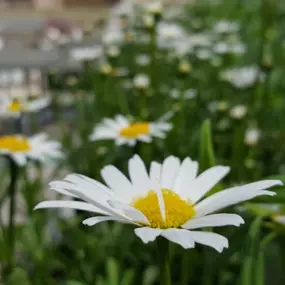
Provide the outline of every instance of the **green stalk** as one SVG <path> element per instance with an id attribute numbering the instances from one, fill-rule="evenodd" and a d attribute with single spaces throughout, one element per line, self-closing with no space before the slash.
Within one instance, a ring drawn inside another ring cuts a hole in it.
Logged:
<path id="1" fill-rule="evenodd" d="M 15 223 L 14 225 L 15 219 L 14 219 L 16 204 L 16 190 L 17 182 L 19 175 L 19 169 L 17 165 L 12 158 L 9 158 L 10 170 L 10 184 L 8 189 L 10 198 L 9 220 L 9 225 L 8 230 L 7 241 L 9 249 L 9 265 L 10 269 L 12 269 L 14 265 L 14 258 L 15 238 Z"/>
<path id="2" fill-rule="evenodd" d="M 170 270 L 169 253 L 169 244 L 167 240 L 163 238 L 159 238 L 157 242 L 158 253 L 159 259 L 160 281 L 160 285 L 171 285 L 171 274 Z"/>

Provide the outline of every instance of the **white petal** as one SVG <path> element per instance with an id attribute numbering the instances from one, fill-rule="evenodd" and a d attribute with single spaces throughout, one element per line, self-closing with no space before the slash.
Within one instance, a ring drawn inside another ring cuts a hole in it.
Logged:
<path id="1" fill-rule="evenodd" d="M 119 171 L 115 166 L 111 165 L 104 167 L 101 171 L 101 175 L 105 182 L 114 192 L 115 196 L 119 198 L 128 203 L 132 200 L 134 194 L 133 187 L 131 183 L 122 172 Z"/>
<path id="2" fill-rule="evenodd" d="M 83 223 L 84 225 L 93 226 L 99 223 L 104 222 L 110 221 L 114 221 L 122 223 L 130 223 L 127 220 L 121 219 L 117 217 L 111 216 L 107 216 L 109 217 L 92 217 L 84 220 Z"/>
<path id="3" fill-rule="evenodd" d="M 138 223 L 142 223 L 148 225 L 149 225 L 149 222 L 147 218 L 142 212 L 131 206 L 127 204 L 114 200 L 109 200 L 108 203 L 111 207 L 117 210 L 122 211 L 123 211 L 126 216 L 133 221 Z"/>
<path id="4" fill-rule="evenodd" d="M 119 131 L 121 127 L 120 126 L 117 122 L 111 119 L 107 118 L 106 117 L 103 121 L 103 124 L 110 128 L 115 130 L 118 131 Z"/>
<path id="5" fill-rule="evenodd" d="M 57 200 L 59 201 L 45 201 L 38 204 L 34 209 L 34 210 L 48 208 L 65 208 L 81 210 L 86 211 L 93 212 L 101 214 L 108 215 L 108 213 L 98 208 L 93 205 L 84 202 L 76 201 L 63 201 Z"/>
<path id="6" fill-rule="evenodd" d="M 203 216 L 207 214 L 221 209 L 244 201 L 252 199 L 258 196 L 265 195 L 273 196 L 277 193 L 270 191 L 262 190 L 260 189 L 265 189 L 274 186 L 283 184 L 278 180 L 264 180 L 266 181 L 261 181 L 253 183 L 248 184 L 243 186 L 234 187 L 214 194 L 197 204 L 195 208 L 196 216 Z"/>
<path id="7" fill-rule="evenodd" d="M 99 129 L 95 128 L 93 132 L 90 136 L 89 138 L 90 140 L 94 140 L 111 139 L 115 139 L 116 135 L 116 131 L 115 133 L 114 130 L 110 129 Z"/>
<path id="8" fill-rule="evenodd" d="M 180 161 L 177 157 L 171 156 L 169 156 L 169 157 L 165 159 L 162 166 L 161 179 L 161 184 L 162 188 L 171 189 L 173 189 L 173 184 L 180 166 Z"/>
<path id="9" fill-rule="evenodd" d="M 200 243 L 201 244 L 206 245 L 215 249 L 219 252 L 223 252 L 221 251 L 225 248 L 228 248 L 228 239 L 221 235 L 215 233 L 209 232 L 189 231 L 190 234 L 191 232 L 191 237 L 196 243 Z"/>
<path id="10" fill-rule="evenodd" d="M 230 171 L 230 167 L 219 166 L 215 166 L 205 171 L 196 178 L 193 182 L 190 190 L 187 194 L 189 199 L 194 203 L 195 203 L 199 200 L 210 190 Z"/>
<path id="11" fill-rule="evenodd" d="M 21 167 L 22 166 L 24 166 L 27 162 L 27 160 L 25 154 L 13 154 L 12 157 L 17 165 Z"/>
<path id="12" fill-rule="evenodd" d="M 153 141 L 152 140 L 151 136 L 147 135 L 141 135 L 138 137 L 138 141 L 139 140 L 143 142 L 149 143 Z"/>
<path id="13" fill-rule="evenodd" d="M 151 189 L 156 190 L 160 189 L 161 187 L 160 180 L 161 182 L 161 174 L 162 166 L 161 164 L 154 161 L 152 162 L 151 162 L 149 175 L 151 182 Z"/>
<path id="14" fill-rule="evenodd" d="M 232 225 L 235 226 L 239 226 L 244 223 L 244 221 L 239 215 L 233 214 L 215 214 L 213 215 L 206 216 L 195 218 L 193 218 L 186 222 L 182 227 L 186 229 L 194 229 L 206 227 L 216 227 Z"/>
<path id="15" fill-rule="evenodd" d="M 198 164 L 196 161 L 192 161 L 189 157 L 184 159 L 178 172 L 175 180 L 173 190 L 179 194 L 183 196 L 188 194 L 188 192 L 192 191 L 192 183 L 195 178 L 196 178 L 198 171 Z"/>
<path id="16" fill-rule="evenodd" d="M 51 185 L 53 185 L 51 181 L 50 185 L 50 189 L 55 191 L 61 194 L 72 197 L 77 198 L 79 197 L 75 195 L 74 195 L 66 190 L 63 189 L 59 187 L 53 186 Z"/>
<path id="17" fill-rule="evenodd" d="M 145 165 L 143 161 L 138 155 L 134 155 L 129 161 L 129 174 L 131 181 L 133 185 L 134 191 L 138 194 L 142 196 L 146 195 L 149 190 L 150 190 L 151 184 Z"/>
<path id="18" fill-rule="evenodd" d="M 125 116 L 121 115 L 117 115 L 115 118 L 116 122 L 121 126 L 121 128 L 127 127 L 130 123 L 129 121 Z"/>
<path id="19" fill-rule="evenodd" d="M 107 200 L 114 198 L 111 191 L 107 191 L 106 188 L 107 188 L 97 181 L 89 178 L 87 179 L 82 175 L 75 174 L 71 174 L 66 177 L 67 181 L 59 181 L 51 182 L 50 185 L 53 188 L 61 188 L 82 199 L 104 211 L 106 211 L 109 215 L 116 216 L 122 216 L 115 211 L 107 204 Z M 75 181 L 79 180 L 77 183 L 70 181 Z"/>
<path id="20" fill-rule="evenodd" d="M 156 229 L 147 227 L 143 227 L 141 228 L 137 228 L 135 229 L 135 233 L 144 243 L 148 243 L 153 241 L 164 231 L 160 229 Z"/>
<path id="21" fill-rule="evenodd" d="M 180 229 L 167 229 L 162 232 L 161 235 L 162 236 L 166 238 L 170 241 L 176 243 L 180 245 L 184 248 L 186 249 L 193 248 L 195 245 L 195 243 L 190 232 L 188 230 Z"/>

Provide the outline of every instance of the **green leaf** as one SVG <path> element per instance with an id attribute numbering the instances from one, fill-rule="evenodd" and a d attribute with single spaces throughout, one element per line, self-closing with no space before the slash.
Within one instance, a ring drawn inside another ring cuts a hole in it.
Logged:
<path id="1" fill-rule="evenodd" d="M 31 284 L 28 278 L 28 274 L 27 273 L 24 269 L 20 268 L 15 268 L 10 277 L 7 283 L 7 285 L 20 285 L 18 284 L 25 285 L 29 285 Z"/>
<path id="2" fill-rule="evenodd" d="M 122 285 L 132 285 L 134 280 L 135 275 L 135 271 L 132 269 L 127 270 L 125 271 L 122 279 L 120 283 Z"/>
<path id="3" fill-rule="evenodd" d="M 111 285 L 118 285 L 119 283 L 119 267 L 117 261 L 113 258 L 109 258 L 107 262 L 107 268 L 108 284 Z"/>
<path id="4" fill-rule="evenodd" d="M 199 161 L 201 169 L 202 170 L 206 170 L 206 169 L 215 165 L 215 158 L 213 146 L 211 130 L 211 124 L 210 120 L 205 120 L 202 126 L 200 134 L 200 148 Z"/>

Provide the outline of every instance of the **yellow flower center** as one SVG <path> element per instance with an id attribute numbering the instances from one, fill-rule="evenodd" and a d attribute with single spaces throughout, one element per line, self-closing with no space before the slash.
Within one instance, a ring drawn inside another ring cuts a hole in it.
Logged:
<path id="1" fill-rule="evenodd" d="M 141 135 L 144 135 L 149 133 L 150 127 L 149 123 L 136 123 L 129 125 L 130 126 L 124 128 L 120 131 L 120 135 L 129 138 L 135 138 Z"/>
<path id="2" fill-rule="evenodd" d="M 24 137 L 13 135 L 9 136 L 6 136 L 0 137 L 0 149 L 9 150 L 7 151 L 14 152 L 25 152 L 30 150 L 31 148 L 31 146 L 28 139 Z"/>
<path id="3" fill-rule="evenodd" d="M 149 191 L 146 197 L 140 198 L 136 200 L 132 204 L 132 206 L 143 213 L 148 219 L 152 228 L 159 228 L 163 229 L 170 228 L 177 228 L 181 226 L 191 218 L 195 215 L 195 211 L 193 207 L 189 201 L 184 200 L 180 198 L 180 196 L 173 191 L 168 189 L 162 189 L 162 193 L 164 201 L 165 207 L 165 221 L 162 217 L 156 192 L 152 190 Z"/>
<path id="4" fill-rule="evenodd" d="M 8 110 L 11 112 L 20 112 L 22 109 L 22 105 L 19 100 L 16 99 L 12 101 L 8 106 Z"/>

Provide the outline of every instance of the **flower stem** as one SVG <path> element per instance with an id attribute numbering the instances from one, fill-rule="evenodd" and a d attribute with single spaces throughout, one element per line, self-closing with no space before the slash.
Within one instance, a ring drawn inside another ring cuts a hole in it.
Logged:
<path id="1" fill-rule="evenodd" d="M 170 263 L 169 260 L 169 245 L 167 240 L 163 238 L 159 238 L 157 242 L 158 253 L 159 259 L 160 281 L 160 284 L 163 285 L 171 285 Z"/>
<path id="2" fill-rule="evenodd" d="M 17 165 L 12 158 L 9 158 L 10 170 L 10 181 L 9 190 L 10 200 L 9 219 L 9 223 L 7 241 L 9 249 L 9 266 L 12 270 L 14 263 L 14 257 L 15 237 L 15 228 L 14 219 L 16 203 L 16 186 L 19 174 L 19 169 Z"/>

